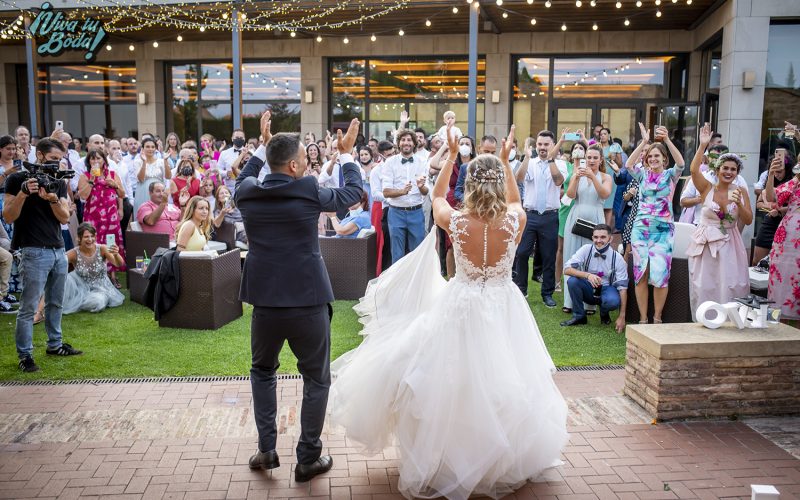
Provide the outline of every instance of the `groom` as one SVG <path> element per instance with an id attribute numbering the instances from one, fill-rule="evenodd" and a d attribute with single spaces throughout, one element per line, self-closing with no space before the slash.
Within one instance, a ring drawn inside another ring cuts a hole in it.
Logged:
<path id="1" fill-rule="evenodd" d="M 353 119 L 346 134 L 338 133 L 338 147 L 345 185 L 339 188 L 320 188 L 314 176 L 303 176 L 307 168 L 306 152 L 297 134 L 279 133 L 272 137 L 270 130 L 270 112 L 266 111 L 261 119 L 262 143 L 236 180 L 235 202 L 242 214 L 249 241 L 249 251 L 244 267 L 240 298 L 254 306 L 251 325 L 251 346 L 252 356 L 251 379 L 255 419 L 259 437 L 259 450 L 249 461 L 250 468 L 267 470 L 279 467 L 279 458 L 276 451 L 277 429 L 276 371 L 279 367 L 279 354 L 285 340 L 297 359 L 297 366 L 303 378 L 303 399 L 301 413 L 301 433 L 297 447 L 296 482 L 304 482 L 331 469 L 331 456 L 321 456 L 322 444 L 320 438 L 324 421 L 330 383 L 330 324 L 332 309 L 329 303 L 334 300 L 329 277 L 320 253 L 317 224 L 321 212 L 338 212 L 360 201 L 362 193 L 361 174 L 351 155 L 359 128 L 359 120 Z M 272 172 L 259 184 L 257 177 L 266 160 Z"/>

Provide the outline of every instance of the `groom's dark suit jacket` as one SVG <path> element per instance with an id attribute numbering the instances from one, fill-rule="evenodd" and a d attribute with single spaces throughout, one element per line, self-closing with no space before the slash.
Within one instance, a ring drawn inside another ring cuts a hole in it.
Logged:
<path id="1" fill-rule="evenodd" d="M 329 277 L 319 248 L 318 221 L 321 212 L 336 212 L 360 202 L 363 187 L 360 171 L 355 163 L 348 163 L 343 166 L 345 186 L 340 188 L 320 188 L 315 177 L 309 176 L 299 179 L 280 173 L 269 173 L 261 184 L 256 178 L 264 162 L 254 154 L 236 180 L 235 201 L 242 214 L 249 245 L 249 249 L 244 268 L 239 299 L 255 306 L 268 307 L 300 307 L 320 305 L 334 300 Z"/>

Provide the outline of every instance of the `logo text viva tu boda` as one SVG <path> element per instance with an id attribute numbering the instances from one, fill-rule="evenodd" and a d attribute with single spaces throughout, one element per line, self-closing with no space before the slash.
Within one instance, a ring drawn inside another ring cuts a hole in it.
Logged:
<path id="1" fill-rule="evenodd" d="M 60 12 L 53 12 L 50 2 L 42 4 L 41 9 L 29 29 L 32 36 L 39 38 L 46 38 L 46 41 L 40 43 L 37 50 L 38 54 L 44 56 L 56 56 L 67 50 L 86 50 L 85 59 L 90 61 L 96 57 L 97 50 L 108 36 L 108 33 L 104 30 L 102 21 L 90 18 L 80 20 L 68 19 Z"/>

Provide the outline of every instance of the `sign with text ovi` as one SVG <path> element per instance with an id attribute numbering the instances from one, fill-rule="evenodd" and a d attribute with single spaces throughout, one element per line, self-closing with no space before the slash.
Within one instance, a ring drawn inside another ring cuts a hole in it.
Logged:
<path id="1" fill-rule="evenodd" d="M 53 11 L 52 6 L 49 2 L 45 2 L 28 29 L 33 37 L 46 40 L 39 44 L 37 51 L 40 56 L 57 56 L 67 50 L 86 51 L 84 58 L 88 61 L 92 61 L 96 56 L 99 48 L 109 34 L 104 30 L 102 21 L 91 18 L 81 19 L 68 19 L 60 12 Z"/>

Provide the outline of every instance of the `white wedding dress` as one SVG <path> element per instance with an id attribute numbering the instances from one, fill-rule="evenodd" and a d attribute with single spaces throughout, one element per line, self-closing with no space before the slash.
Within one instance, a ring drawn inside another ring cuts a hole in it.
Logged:
<path id="1" fill-rule="evenodd" d="M 400 452 L 399 489 L 406 497 L 465 499 L 474 493 L 496 498 L 513 491 L 545 469 L 560 464 L 560 455 L 569 438 L 566 429 L 567 406 L 552 378 L 555 369 L 528 304 L 510 278 L 519 227 L 517 214 L 509 214 L 501 221 L 488 226 L 456 211 L 449 222 L 457 269 L 456 277 L 448 282 L 441 277 L 434 230 L 419 247 L 370 283 L 365 296 L 355 308 L 362 317 L 364 342 L 335 361 L 332 366 L 335 379 L 331 389 L 331 423 L 344 427 L 348 438 L 360 444 L 364 453 L 377 453 L 394 444 Z"/>

